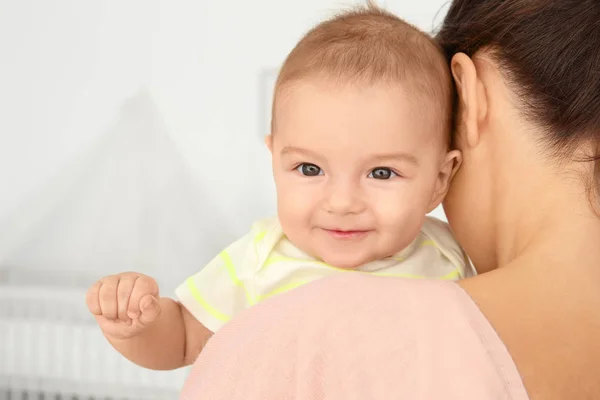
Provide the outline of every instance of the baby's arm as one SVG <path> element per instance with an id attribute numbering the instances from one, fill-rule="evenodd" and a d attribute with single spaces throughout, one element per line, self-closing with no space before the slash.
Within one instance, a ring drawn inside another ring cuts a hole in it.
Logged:
<path id="1" fill-rule="evenodd" d="M 99 281 L 88 291 L 87 302 L 105 336 L 114 348 L 134 363 L 147 368 L 159 370 L 175 369 L 193 363 L 210 337 L 238 312 L 252 304 L 252 294 L 245 285 L 245 281 L 254 272 L 257 237 L 263 237 L 259 226 L 249 234 L 239 239 L 223 251 L 199 272 L 185 281 L 176 291 L 180 302 L 159 295 L 158 286 L 154 279 L 138 273 L 128 272 L 107 277 Z"/>
<path id="2" fill-rule="evenodd" d="M 175 369 L 193 363 L 212 333 L 195 318 L 179 303 L 169 298 L 159 297 L 157 284 L 152 278 L 136 273 L 124 273 L 104 278 L 88 290 L 87 301 L 89 309 L 93 313 L 105 336 L 117 351 L 133 362 L 143 367 L 158 370 Z"/>

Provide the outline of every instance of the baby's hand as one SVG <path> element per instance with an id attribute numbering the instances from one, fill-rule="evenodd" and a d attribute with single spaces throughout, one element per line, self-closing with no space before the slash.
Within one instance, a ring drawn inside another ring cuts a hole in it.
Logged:
<path id="1" fill-rule="evenodd" d="M 158 300 L 159 290 L 155 280 L 145 275 L 132 272 L 127 272 L 106 277 L 100 280 L 89 289 L 86 296 L 87 305 L 90 311 L 95 317 L 104 334 L 114 339 L 127 339 L 139 334 L 156 320 L 160 312 L 160 305 Z"/>

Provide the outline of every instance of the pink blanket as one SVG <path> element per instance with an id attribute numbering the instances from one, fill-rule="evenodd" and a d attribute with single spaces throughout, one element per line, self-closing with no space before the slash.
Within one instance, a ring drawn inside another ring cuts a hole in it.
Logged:
<path id="1" fill-rule="evenodd" d="M 449 282 L 413 281 L 390 278 L 380 278 L 356 274 L 325 279 L 308 285 L 272 299 L 242 313 L 223 328 L 211 339 L 196 363 L 181 395 L 182 400 L 293 400 L 446 399 L 505 399 L 524 400 L 528 398 L 512 359 L 493 329 L 468 296 L 457 284 Z"/>

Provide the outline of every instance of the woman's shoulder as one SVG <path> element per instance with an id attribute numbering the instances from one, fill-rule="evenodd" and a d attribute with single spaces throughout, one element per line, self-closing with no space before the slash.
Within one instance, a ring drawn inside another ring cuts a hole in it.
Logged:
<path id="1" fill-rule="evenodd" d="M 215 335 L 199 359 L 205 382 L 217 383 L 218 373 L 213 377 L 207 364 L 232 367 L 228 373 L 245 389 L 240 398 L 282 398 L 292 384 L 297 394 L 318 393 L 297 398 L 315 399 L 325 397 L 334 399 L 384 398 L 392 392 L 401 394 L 406 398 L 432 399 L 436 398 L 457 399 L 471 398 L 486 399 L 527 399 L 521 380 L 508 352 L 490 325 L 467 294 L 457 284 L 449 282 L 404 280 L 357 274 L 347 274 L 320 280 L 269 300 L 243 312 Z M 264 397 L 242 397 L 255 392 Z M 260 386 L 262 378 L 267 380 L 268 388 Z M 250 369 L 251 381 L 244 383 Z"/>

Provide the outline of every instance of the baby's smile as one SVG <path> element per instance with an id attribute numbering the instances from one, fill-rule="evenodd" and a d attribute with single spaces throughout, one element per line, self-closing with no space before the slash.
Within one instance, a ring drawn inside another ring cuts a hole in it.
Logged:
<path id="1" fill-rule="evenodd" d="M 370 234 L 374 230 L 353 230 L 341 229 L 333 228 L 335 229 L 322 228 L 323 231 L 333 238 L 337 240 L 351 241 L 355 241 L 363 239 Z"/>

